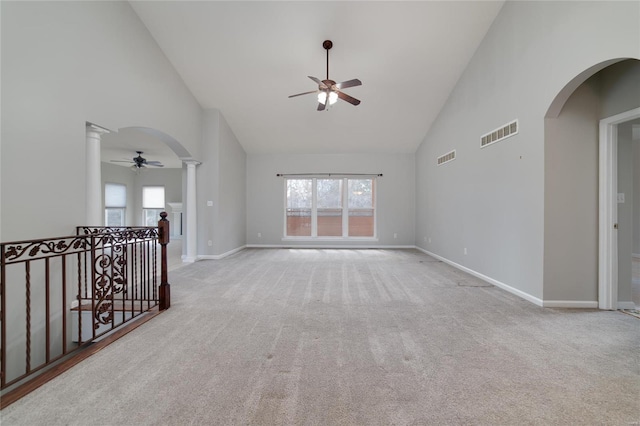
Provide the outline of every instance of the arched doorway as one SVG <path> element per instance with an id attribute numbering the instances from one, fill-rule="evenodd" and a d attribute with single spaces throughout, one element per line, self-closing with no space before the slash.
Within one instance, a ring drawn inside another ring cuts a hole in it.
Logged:
<path id="1" fill-rule="evenodd" d="M 620 58 L 602 62 L 589 68 L 575 77 L 560 91 L 551 104 L 545 117 L 545 226 L 544 299 L 570 301 L 572 306 L 611 309 L 619 307 L 618 295 L 622 305 L 630 303 L 630 288 L 618 293 L 617 278 L 617 231 L 613 227 L 616 222 L 617 188 L 614 174 L 616 157 L 614 136 L 615 126 L 634 117 L 635 112 L 628 112 L 640 107 L 640 60 Z M 602 119 L 605 130 L 597 130 Z"/>
<path id="2" fill-rule="evenodd" d="M 189 164 L 193 162 L 190 153 L 181 143 L 171 136 L 159 130 L 145 127 L 125 127 L 116 132 L 111 131 L 102 135 L 100 153 L 102 168 L 107 175 L 101 178 L 103 188 L 107 181 L 117 181 L 130 187 L 135 196 L 131 196 L 127 201 L 131 208 L 127 214 L 126 225 L 136 226 L 145 225 L 143 215 L 145 208 L 142 195 L 143 188 L 155 185 L 161 186 L 165 195 L 165 207 L 161 209 L 168 211 L 171 224 L 171 234 L 175 244 L 169 251 L 175 254 L 179 262 L 191 260 L 189 254 L 195 259 L 196 235 L 195 229 L 196 219 L 190 216 L 188 206 L 189 192 L 196 193 L 192 187 L 190 192 L 187 184 L 189 174 L 195 175 L 195 170 L 190 170 Z M 131 162 L 138 152 L 142 152 L 145 159 L 159 163 L 163 167 L 149 167 L 138 169 Z M 191 212 L 195 217 L 195 206 Z M 173 263 L 177 263 L 174 258 Z"/>

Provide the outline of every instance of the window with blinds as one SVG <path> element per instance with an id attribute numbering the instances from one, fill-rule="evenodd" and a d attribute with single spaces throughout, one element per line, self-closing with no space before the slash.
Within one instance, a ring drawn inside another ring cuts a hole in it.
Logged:
<path id="1" fill-rule="evenodd" d="M 143 224 L 145 226 L 156 226 L 160 218 L 159 214 L 165 210 L 165 190 L 164 186 L 143 186 L 142 190 Z"/>
<path id="2" fill-rule="evenodd" d="M 126 200 L 127 196 L 126 189 L 126 185 L 123 184 L 107 183 L 105 185 L 104 195 L 105 215 L 104 222 L 105 226 L 111 226 L 116 227 L 125 226 Z"/>

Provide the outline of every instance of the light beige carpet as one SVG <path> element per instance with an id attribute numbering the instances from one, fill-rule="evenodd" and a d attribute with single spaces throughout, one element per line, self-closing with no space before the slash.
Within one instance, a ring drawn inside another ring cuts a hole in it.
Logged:
<path id="1" fill-rule="evenodd" d="M 172 308 L 0 413 L 3 425 L 158 425 L 219 424 L 382 425 L 393 424 L 458 425 L 627 425 L 640 421 L 640 321 L 626 314 L 610 311 L 543 309 L 413 250 L 291 250 L 249 249 L 219 261 L 203 261 L 171 271 Z"/>

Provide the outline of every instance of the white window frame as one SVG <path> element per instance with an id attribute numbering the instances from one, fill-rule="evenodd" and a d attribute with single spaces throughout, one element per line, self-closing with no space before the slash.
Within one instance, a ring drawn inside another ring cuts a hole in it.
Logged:
<path id="1" fill-rule="evenodd" d="M 142 226 L 156 226 L 160 218 L 159 213 L 160 213 L 166 210 L 166 188 L 162 185 L 146 185 L 142 187 Z M 144 196 L 145 188 L 162 188 L 163 194 L 163 199 L 164 205 L 161 207 L 145 207 Z M 147 225 L 146 220 L 148 211 L 152 211 L 156 212 L 157 220 L 153 225 Z"/>
<path id="2" fill-rule="evenodd" d="M 104 226 L 125 226 L 126 222 L 126 210 L 127 190 L 127 186 L 126 184 L 111 182 L 106 182 L 104 186 L 105 195 L 104 200 Z M 107 185 L 120 186 L 124 188 L 124 206 L 113 206 L 108 204 L 106 197 L 107 189 Z M 120 210 L 122 219 L 120 225 L 108 225 L 108 216 L 110 210 Z"/>
<path id="3" fill-rule="evenodd" d="M 322 176 L 314 177 L 304 177 L 286 177 L 284 180 L 284 189 L 283 193 L 284 197 L 283 220 L 283 235 L 282 240 L 307 241 L 377 241 L 377 200 L 378 200 L 376 179 L 374 176 L 352 177 L 326 177 Z M 317 236 L 317 179 L 331 179 L 342 180 L 342 236 Z M 291 179 L 312 179 L 312 185 L 311 227 L 311 236 L 287 236 L 287 210 L 288 206 L 287 191 L 287 181 Z M 373 215 L 373 236 L 360 237 L 348 235 L 349 229 L 348 182 L 350 180 L 364 180 L 369 179 L 372 181 L 373 195 L 373 201 L 372 205 Z"/>

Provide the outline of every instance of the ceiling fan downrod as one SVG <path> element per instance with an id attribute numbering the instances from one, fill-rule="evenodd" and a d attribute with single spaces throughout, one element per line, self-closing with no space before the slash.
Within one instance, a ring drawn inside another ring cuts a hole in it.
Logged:
<path id="1" fill-rule="evenodd" d="M 333 44 L 331 40 L 326 40 L 323 42 L 323 46 L 326 50 L 326 58 L 327 56 L 326 63 L 326 76 L 327 74 L 326 80 L 329 80 L 329 50 L 332 48 Z"/>

